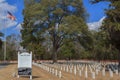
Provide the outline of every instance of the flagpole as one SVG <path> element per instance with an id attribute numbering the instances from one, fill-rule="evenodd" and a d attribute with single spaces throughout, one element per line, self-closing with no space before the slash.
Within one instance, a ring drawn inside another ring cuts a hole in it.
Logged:
<path id="1" fill-rule="evenodd" d="M 7 24 L 6 26 L 7 21 L 6 23 L 7 19 L 7 17 L 12 20 L 15 20 L 15 16 L 14 16 L 9 12 L 7 10 L 6 8 L 4 11 L 4 13 L 6 16 L 8 12 L 9 16 L 5 17 L 4 22 L 4 24 L 3 24 L 5 28 L 4 32 L 5 30 L 4 34 L 5 32 L 4 37 L 4 62 L 6 62 L 6 57 L 7 59 L 6 52 L 6 46 L 7 48 L 6 44 L 7 40 L 6 39 L 7 35 L 6 37 Z"/>
<path id="2" fill-rule="evenodd" d="M 4 46 L 4 63 L 6 60 L 6 37 L 5 35 Z M 5 32 L 6 34 L 6 29 Z"/>
<path id="3" fill-rule="evenodd" d="M 4 40 L 5 38 L 4 43 L 4 63 L 6 60 L 6 16 L 4 20 L 4 25 L 5 29 L 4 31 L 5 35 L 4 33 Z M 5 9 L 4 14 L 6 14 L 6 10 Z"/>
<path id="4" fill-rule="evenodd" d="M 4 23 L 4 28 L 5 26 L 4 33 L 4 62 L 6 62 L 6 46 L 7 48 L 6 43 L 6 21 L 7 17 L 5 16 Z M 6 15 L 7 14 L 7 10 L 5 8 L 4 13 Z"/>

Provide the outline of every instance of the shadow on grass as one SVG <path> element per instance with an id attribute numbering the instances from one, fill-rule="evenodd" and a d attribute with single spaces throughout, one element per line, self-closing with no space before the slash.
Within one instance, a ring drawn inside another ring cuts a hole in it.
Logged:
<path id="1" fill-rule="evenodd" d="M 32 79 L 39 78 L 41 77 L 38 76 L 32 76 Z M 26 78 L 30 78 L 30 76 L 22 76 L 20 77 Z"/>

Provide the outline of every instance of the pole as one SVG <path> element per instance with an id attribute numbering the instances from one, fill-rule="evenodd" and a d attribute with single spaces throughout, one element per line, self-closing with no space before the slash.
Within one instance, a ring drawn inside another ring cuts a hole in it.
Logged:
<path id="1" fill-rule="evenodd" d="M 4 42 L 4 61 L 6 61 L 6 41 L 5 39 Z M 5 38 L 6 39 L 6 35 Z M 6 31 L 5 30 L 5 32 L 6 32 Z"/>
<path id="2" fill-rule="evenodd" d="M 4 28 L 5 26 L 4 35 L 4 40 L 5 38 L 4 43 L 4 63 L 6 60 L 6 17 L 5 17 L 4 22 Z M 4 13 L 6 16 L 6 11 L 5 9 Z"/>

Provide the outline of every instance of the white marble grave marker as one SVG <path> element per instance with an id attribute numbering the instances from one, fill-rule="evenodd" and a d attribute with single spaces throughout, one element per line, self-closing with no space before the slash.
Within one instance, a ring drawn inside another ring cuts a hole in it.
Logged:
<path id="1" fill-rule="evenodd" d="M 62 76 L 61 71 L 59 71 L 59 78 L 63 77 Z"/>
<path id="2" fill-rule="evenodd" d="M 92 72 L 92 79 L 95 79 L 95 72 Z"/>
<path id="3" fill-rule="evenodd" d="M 105 76 L 105 69 L 102 70 L 102 75 Z"/>
<path id="4" fill-rule="evenodd" d="M 110 72 L 110 77 L 113 77 L 113 73 L 110 69 L 109 74 Z"/>
<path id="5" fill-rule="evenodd" d="M 79 75 L 82 76 L 82 73 L 80 69 L 79 71 Z"/>
<path id="6" fill-rule="evenodd" d="M 76 76 L 77 71 L 76 70 L 76 66 L 74 69 L 74 73 Z"/>
<path id="7" fill-rule="evenodd" d="M 86 70 L 85 73 L 85 78 L 88 78 L 88 75 Z"/>

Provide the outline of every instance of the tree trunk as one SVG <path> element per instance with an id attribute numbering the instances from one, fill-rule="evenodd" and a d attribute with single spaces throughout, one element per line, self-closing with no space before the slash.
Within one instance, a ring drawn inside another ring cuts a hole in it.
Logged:
<path id="1" fill-rule="evenodd" d="M 118 68 L 118 72 L 120 72 L 120 58 L 118 58 L 118 63 L 119 61 Z M 120 54 L 117 55 L 120 57 Z"/>
<path id="2" fill-rule="evenodd" d="M 57 63 L 57 49 L 54 48 L 53 51 L 53 63 Z"/>

